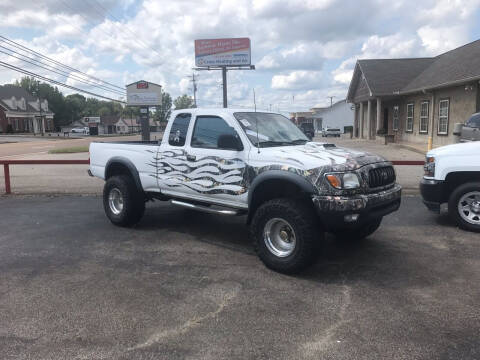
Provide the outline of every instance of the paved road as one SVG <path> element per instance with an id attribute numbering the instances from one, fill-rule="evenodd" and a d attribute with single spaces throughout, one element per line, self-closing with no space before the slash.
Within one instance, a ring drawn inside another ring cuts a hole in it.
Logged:
<path id="1" fill-rule="evenodd" d="M 426 211 L 418 197 L 406 197 L 399 212 L 386 218 L 381 228 L 369 240 L 352 245 L 341 244 L 327 237 L 321 260 L 306 273 L 296 276 L 286 276 L 267 270 L 252 252 L 243 218 L 220 217 L 178 209 L 159 202 L 149 204 L 144 220 L 134 229 L 115 228 L 104 217 L 100 197 L 0 197 L 0 221 L 0 353 L 2 359 L 455 359 L 480 359 L 480 287 L 480 235 L 461 231 L 452 226 L 445 215 L 437 216 Z"/>

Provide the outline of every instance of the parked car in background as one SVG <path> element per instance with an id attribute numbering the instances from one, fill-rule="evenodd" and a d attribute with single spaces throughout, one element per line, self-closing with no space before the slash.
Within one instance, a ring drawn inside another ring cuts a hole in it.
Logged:
<path id="1" fill-rule="evenodd" d="M 425 173 L 420 185 L 421 192 L 423 200 L 428 209 L 439 213 L 441 204 L 448 203 L 448 208 L 449 214 L 459 227 L 480 233 L 480 142 L 469 142 L 450 145 L 442 147 L 429 151 L 426 156 L 426 160 L 424 168 Z"/>
<path id="2" fill-rule="evenodd" d="M 87 135 L 89 134 L 89 128 L 87 127 L 76 127 L 71 129 L 71 133 L 79 133 Z"/>
<path id="3" fill-rule="evenodd" d="M 340 129 L 336 128 L 326 128 L 322 130 L 322 137 L 327 137 L 331 136 L 336 137 L 340 137 L 341 133 Z"/>
<path id="4" fill-rule="evenodd" d="M 311 140 L 312 140 L 315 134 L 313 123 L 303 123 L 299 125 L 299 126 L 303 133 Z"/>
<path id="5" fill-rule="evenodd" d="M 461 132 L 461 136 L 460 141 L 462 142 L 475 141 L 479 141 L 480 139 L 480 113 L 474 113 L 466 122 L 464 126 L 462 127 Z"/>
<path id="6" fill-rule="evenodd" d="M 395 172 L 391 163 L 383 158 L 372 154 L 337 147 L 333 144 L 311 142 L 290 120 L 279 114 L 245 110 L 197 108 L 173 111 L 161 142 L 91 142 L 90 147 L 90 174 L 105 180 L 103 202 L 106 215 L 114 225 L 131 226 L 139 222 L 145 211 L 145 202 L 152 200 L 170 201 L 173 205 L 218 215 L 245 215 L 250 228 L 257 254 L 268 267 L 281 272 L 290 273 L 296 272 L 311 264 L 319 255 L 324 232 L 331 232 L 341 239 L 354 241 L 368 236 L 378 229 L 384 216 L 398 210 L 401 200 L 401 187 L 396 182 Z"/>

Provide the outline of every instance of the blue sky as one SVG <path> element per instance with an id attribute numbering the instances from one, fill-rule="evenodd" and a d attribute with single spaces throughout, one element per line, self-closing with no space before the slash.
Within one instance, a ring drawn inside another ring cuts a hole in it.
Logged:
<path id="1" fill-rule="evenodd" d="M 229 71 L 229 105 L 251 106 L 255 87 L 258 106 L 284 112 L 306 110 L 314 106 L 329 104 L 328 96 L 335 96 L 334 101 L 345 98 L 355 61 L 359 58 L 377 58 L 433 56 L 480 38 L 480 0 L 440 0 L 406 1 L 366 0 L 360 1 L 314 0 L 212 0 L 204 1 L 178 0 L 174 1 L 154 0 L 139 1 L 131 0 L 3 0 L 0 4 L 0 34 L 34 49 L 82 71 L 122 86 L 142 78 L 160 84 L 174 97 L 185 93 L 192 94 L 188 77 L 194 64 L 194 38 L 250 37 L 252 46 L 252 59 L 257 71 Z M 203 71 L 199 74 L 198 97 L 200 106 L 217 106 L 221 104 L 221 73 Z M 0 68 L 0 83 L 8 83 L 22 75 Z M 1 60 L 21 67 L 26 65 L 5 55 L 0 55 Z M 54 79 L 81 87 L 74 79 L 50 75 Z M 33 71 L 46 75 L 41 69 L 29 67 Z M 103 91 L 103 95 L 116 96 Z"/>

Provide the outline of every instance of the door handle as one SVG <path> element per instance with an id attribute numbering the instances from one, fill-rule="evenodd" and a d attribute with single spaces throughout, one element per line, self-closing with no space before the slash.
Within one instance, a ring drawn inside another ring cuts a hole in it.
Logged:
<path id="1" fill-rule="evenodd" d="M 194 161 L 196 160 L 196 156 L 194 155 L 187 154 L 186 157 L 187 160 L 190 161 Z"/>

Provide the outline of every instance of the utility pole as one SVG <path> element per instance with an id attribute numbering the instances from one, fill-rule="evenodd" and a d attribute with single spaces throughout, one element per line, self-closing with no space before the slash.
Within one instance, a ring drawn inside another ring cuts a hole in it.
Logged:
<path id="1" fill-rule="evenodd" d="M 223 92 L 223 108 L 227 108 L 227 68 L 226 66 L 222 66 L 222 74 Z"/>
<path id="2" fill-rule="evenodd" d="M 197 105 L 196 97 L 197 89 L 197 80 L 195 76 L 196 76 L 194 72 L 191 73 L 193 74 L 186 77 L 189 77 L 191 82 L 192 82 L 193 92 L 194 106 L 196 109 Z M 198 75 L 197 76 L 198 78 Z"/>
<path id="3" fill-rule="evenodd" d="M 331 102 L 330 107 L 332 107 L 333 103 L 333 98 L 336 96 L 327 96 L 327 98 L 330 98 L 330 104 Z"/>
<path id="4" fill-rule="evenodd" d="M 253 87 L 253 95 L 254 107 L 256 113 L 256 101 L 255 94 L 255 90 Z"/>
<path id="5" fill-rule="evenodd" d="M 240 66 L 230 65 L 223 65 L 221 66 L 213 66 L 197 67 L 193 69 L 196 70 L 208 70 L 206 71 L 215 70 L 221 70 L 222 72 L 222 76 L 223 98 L 223 107 L 226 108 L 228 107 L 227 96 L 227 71 L 234 70 L 255 70 L 255 66 L 253 65 L 244 66 L 238 65 Z"/>

